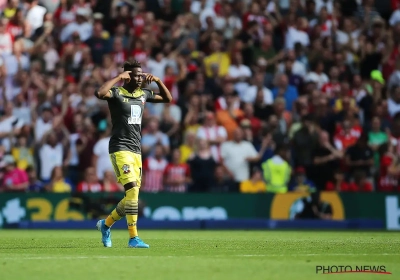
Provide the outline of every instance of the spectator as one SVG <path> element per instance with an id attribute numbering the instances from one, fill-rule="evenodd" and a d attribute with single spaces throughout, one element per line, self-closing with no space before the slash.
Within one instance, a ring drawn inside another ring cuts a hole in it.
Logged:
<path id="1" fill-rule="evenodd" d="M 288 163 L 289 157 L 288 155 L 289 153 L 288 149 L 284 146 L 277 146 L 275 150 L 275 154 L 273 157 L 262 164 L 263 174 L 264 179 L 266 182 L 268 192 L 279 193 L 286 193 L 288 190 L 288 185 L 290 181 L 292 169 Z"/>
<path id="2" fill-rule="evenodd" d="M 92 167 L 88 167 L 85 171 L 84 179 L 78 185 L 76 191 L 82 193 L 94 193 L 103 191 L 103 186 L 99 181 L 96 175 L 96 170 Z"/>
<path id="3" fill-rule="evenodd" d="M 24 192 L 28 189 L 29 185 L 29 179 L 27 173 L 23 170 L 19 169 L 16 165 L 14 158 L 11 155 L 7 155 L 3 157 L 3 162 L 5 166 L 5 171 L 2 182 L 3 190 L 7 191 L 8 192 Z"/>
<path id="4" fill-rule="evenodd" d="M 181 157 L 179 149 L 172 150 L 172 158 L 171 162 L 166 167 L 164 171 L 164 190 L 170 192 L 187 192 L 187 187 L 191 180 L 190 177 L 190 169 L 188 163 L 180 163 L 180 157 Z"/>
<path id="5" fill-rule="evenodd" d="M 272 91 L 274 99 L 278 97 L 282 97 L 285 99 L 286 103 L 286 109 L 288 110 L 292 110 L 292 107 L 294 102 L 298 97 L 298 92 L 296 88 L 292 86 L 289 85 L 288 77 L 284 74 L 281 74 L 276 76 L 276 82 L 275 84 L 276 86 Z"/>
<path id="6" fill-rule="evenodd" d="M 395 116 L 396 114 L 400 112 L 400 86 L 396 86 L 392 88 L 391 92 L 391 96 L 388 100 L 388 110 L 391 117 Z"/>
<path id="7" fill-rule="evenodd" d="M 179 148 L 181 156 L 180 163 L 186 163 L 191 155 L 193 154 L 195 149 L 196 135 L 193 131 L 189 131 L 185 134 L 184 139 L 184 141 L 182 145 Z"/>
<path id="8" fill-rule="evenodd" d="M 221 158 L 221 149 L 220 147 L 221 143 L 225 142 L 227 138 L 227 133 L 224 127 L 216 125 L 215 114 L 211 112 L 207 112 L 205 119 L 204 125 L 199 127 L 197 134 L 197 138 L 202 139 L 208 141 L 213 157 L 216 162 L 220 162 Z"/>
<path id="9" fill-rule="evenodd" d="M 229 77 L 231 82 L 234 83 L 235 90 L 237 91 L 240 97 L 245 97 L 248 93 L 249 81 L 252 75 L 251 71 L 249 67 L 243 64 L 243 61 L 241 53 L 236 53 L 234 57 L 233 63 L 229 68 L 228 75 Z M 255 98 L 255 93 L 254 96 Z"/>
<path id="10" fill-rule="evenodd" d="M 89 39 L 92 35 L 93 28 L 91 23 L 88 22 L 89 13 L 88 9 L 84 8 L 78 8 L 76 11 L 76 19 L 73 21 L 67 24 L 62 30 L 60 34 L 60 41 L 64 43 L 70 40 L 71 36 L 76 33 L 78 34 L 81 41 L 85 41 Z"/>
<path id="11" fill-rule="evenodd" d="M 306 192 L 310 193 L 316 191 L 316 189 L 314 183 L 307 178 L 306 175 L 306 171 L 304 167 L 300 166 L 295 169 L 294 179 L 290 187 L 291 192 L 292 191 L 299 192 L 307 193 Z"/>
<path id="12" fill-rule="evenodd" d="M 227 108 L 226 109 L 217 111 L 216 115 L 217 121 L 220 125 L 224 127 L 227 133 L 228 137 L 228 139 L 232 139 L 233 137 L 234 131 L 237 129 L 238 125 L 238 119 L 242 117 L 243 115 L 243 111 L 237 108 L 235 108 L 236 98 L 237 98 L 236 94 L 227 94 L 226 96 L 225 94 Z"/>
<path id="13" fill-rule="evenodd" d="M 63 173 L 63 170 L 61 166 L 57 166 L 55 167 L 54 167 L 51 173 L 51 178 L 49 183 L 46 187 L 47 190 L 51 192 L 58 193 L 68 193 L 72 191 L 72 189 L 71 185 L 65 177 Z"/>
<path id="14" fill-rule="evenodd" d="M 349 173 L 354 177 L 356 172 L 363 171 L 370 180 L 371 178 L 371 168 L 373 165 L 373 152 L 371 148 L 367 144 L 368 139 L 366 134 L 362 134 L 355 144 L 350 147 L 346 152 L 345 157 L 346 164 L 349 168 Z"/>
<path id="15" fill-rule="evenodd" d="M 380 173 L 378 182 L 377 189 L 382 192 L 392 192 L 398 190 L 400 190 L 399 186 L 400 172 L 400 168 L 398 155 L 394 151 L 394 147 L 390 143 L 386 143 L 381 145 L 379 149 L 380 157 Z"/>
<path id="16" fill-rule="evenodd" d="M 124 192 L 124 189 L 122 185 L 120 184 L 118 184 L 116 177 L 113 170 L 112 169 L 110 170 L 106 170 L 104 173 L 102 183 L 104 192 Z"/>
<path id="17" fill-rule="evenodd" d="M 379 167 L 379 161 L 380 163 L 379 157 L 379 153 L 378 151 L 380 146 L 385 143 L 388 142 L 388 137 L 387 133 L 383 132 L 381 129 L 381 122 L 379 118 L 375 116 L 372 120 L 371 130 L 368 134 L 368 144 L 370 148 L 374 151 L 374 163 L 375 167 Z"/>
<path id="18" fill-rule="evenodd" d="M 329 134 L 325 131 L 321 131 L 319 137 L 319 142 L 317 147 L 314 152 L 313 159 L 313 166 L 310 178 L 313 180 L 319 190 L 323 190 L 328 181 L 332 181 L 334 176 L 333 171 L 339 167 L 339 162 L 343 156 L 343 152 L 335 148 L 331 143 L 329 138 Z"/>
<path id="19" fill-rule="evenodd" d="M 189 189 L 189 192 L 207 192 L 214 181 L 214 175 L 216 164 L 215 160 L 213 159 L 210 147 L 208 141 L 203 139 L 198 139 L 197 143 L 197 147 L 195 153 L 191 155 L 188 161 L 189 166 L 191 171 L 192 183 Z"/>
<path id="20" fill-rule="evenodd" d="M 161 143 L 157 143 L 154 148 L 154 155 L 149 156 L 143 163 L 143 171 L 144 171 L 141 190 L 145 192 L 149 192 L 156 193 L 164 190 L 163 183 L 163 176 L 166 168 L 168 164 L 167 160 L 165 158 L 165 150 Z"/>
<path id="21" fill-rule="evenodd" d="M 301 205 L 297 206 L 303 211 L 296 213 L 295 218 L 298 219 L 312 219 L 331 220 L 333 212 L 332 210 L 332 206 L 328 203 L 321 200 L 319 192 L 314 192 L 308 197 L 301 199 Z"/>
<path id="22" fill-rule="evenodd" d="M 28 24 L 32 27 L 32 32 L 41 27 L 43 23 L 43 19 L 47 9 L 39 5 L 38 4 L 39 1 L 35 0 L 28 0 L 26 1 L 27 9 L 26 20 Z"/>
<path id="23" fill-rule="evenodd" d="M 365 172 L 362 170 L 358 170 L 354 173 L 353 178 L 354 176 L 354 180 L 353 182 L 349 184 L 349 190 L 355 192 L 371 192 L 373 191 L 373 187 L 371 183 L 372 182 L 367 181 L 367 177 Z"/>
<path id="24" fill-rule="evenodd" d="M 228 54 L 224 52 L 221 51 L 221 44 L 216 40 L 214 40 L 210 42 L 210 51 L 211 51 L 210 55 L 205 58 L 204 61 L 205 69 L 207 77 L 211 77 L 213 72 L 211 68 L 217 69 L 216 72 L 218 76 L 224 76 L 228 73 L 231 62 Z"/>
<path id="25" fill-rule="evenodd" d="M 262 90 L 263 96 L 263 103 L 266 104 L 272 104 L 273 102 L 273 95 L 271 91 L 267 88 L 264 85 L 264 77 L 263 73 L 256 73 L 253 80 L 253 85 L 248 87 L 244 93 L 242 90 L 241 95 L 239 91 L 238 90 L 240 98 L 242 102 L 250 103 L 254 103 L 256 99 L 258 90 Z"/>
<path id="26" fill-rule="evenodd" d="M 159 129 L 159 123 L 158 119 L 154 118 L 152 118 L 148 123 L 146 129 L 143 134 L 142 141 L 142 154 L 146 155 L 151 154 L 149 155 L 153 155 L 155 151 L 155 148 L 154 148 L 156 144 L 160 144 L 161 146 L 164 150 L 164 154 L 168 154 L 169 152 L 169 145 L 170 145 L 168 136 L 164 133 L 162 133 Z"/>
<path id="27" fill-rule="evenodd" d="M 267 187 L 262 177 L 262 173 L 258 168 L 254 168 L 252 171 L 251 179 L 241 182 L 240 187 L 240 192 L 243 193 L 261 193 L 266 192 Z"/>
<path id="28" fill-rule="evenodd" d="M 29 182 L 28 191 L 31 192 L 43 192 L 45 189 L 45 184 L 39 180 L 38 181 L 36 171 L 35 169 L 31 167 L 27 167 L 26 172 L 28 175 Z"/>
<path id="29" fill-rule="evenodd" d="M 41 173 L 40 174 L 40 179 L 46 183 L 50 181 L 52 177 L 51 176 L 53 171 L 55 167 L 64 165 L 63 164 L 64 149 L 62 143 L 58 142 L 56 134 L 52 131 L 49 131 L 43 136 L 39 152 L 40 166 Z"/>
<path id="30" fill-rule="evenodd" d="M 329 191 L 345 192 L 350 190 L 349 182 L 348 184 L 345 180 L 345 178 L 344 173 L 339 169 L 338 169 L 334 172 L 333 179 L 333 180 L 326 183 L 326 190 Z"/>
<path id="31" fill-rule="evenodd" d="M 250 142 L 244 140 L 244 134 L 242 128 L 237 128 L 234 132 L 233 140 L 223 143 L 221 147 L 221 152 L 222 162 L 229 174 L 234 180 L 237 185 L 238 190 L 240 183 L 246 180 L 250 180 L 250 163 L 255 163 L 259 161 L 261 157 L 264 153 L 266 149 L 266 144 L 263 145 L 261 149 L 258 153 Z"/>
<path id="32" fill-rule="evenodd" d="M 29 166 L 33 166 L 34 164 L 33 153 L 33 149 L 28 146 L 27 138 L 25 136 L 21 135 L 20 135 L 17 140 L 17 144 L 16 146 L 11 148 L 11 153 L 16 161 L 17 166 L 19 169 L 26 170 Z"/>
<path id="33" fill-rule="evenodd" d="M 100 138 L 96 143 L 93 148 L 93 165 L 96 171 L 96 175 L 99 180 L 103 180 L 104 173 L 108 170 L 113 170 L 113 168 L 109 156 L 108 147 L 110 139 L 110 131 L 107 127 L 107 120 L 102 120 L 98 126 L 98 130 L 100 134 Z"/>

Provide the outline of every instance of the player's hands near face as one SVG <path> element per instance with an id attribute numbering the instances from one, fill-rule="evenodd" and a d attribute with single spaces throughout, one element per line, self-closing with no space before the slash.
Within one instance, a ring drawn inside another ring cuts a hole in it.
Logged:
<path id="1" fill-rule="evenodd" d="M 147 84 L 151 84 L 152 82 L 156 82 L 160 81 L 160 78 L 157 77 L 151 74 L 147 73 L 143 73 L 144 77 L 145 77 L 145 81 Z"/>
<path id="2" fill-rule="evenodd" d="M 133 71 L 126 71 L 122 73 L 118 76 L 121 80 L 123 80 L 127 83 L 129 83 L 131 79 L 130 73 Z"/>

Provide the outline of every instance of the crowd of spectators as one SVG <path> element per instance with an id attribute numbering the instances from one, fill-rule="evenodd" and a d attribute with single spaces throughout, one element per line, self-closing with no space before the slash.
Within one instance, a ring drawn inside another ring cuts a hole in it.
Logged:
<path id="1" fill-rule="evenodd" d="M 121 72 L 124 60 L 140 61 L 144 71 L 159 76 L 173 94 L 173 104 L 147 104 L 142 126 L 143 178 L 141 192 L 274 192 L 326 190 L 358 192 L 400 191 L 400 0 L 390 0 L 118 0 L 0 0 L 0 109 L 0 150 L 1 166 L 0 191 L 96 192 L 124 190 L 116 181 L 108 153 L 111 126 L 107 103 L 94 97 L 95 89 Z"/>

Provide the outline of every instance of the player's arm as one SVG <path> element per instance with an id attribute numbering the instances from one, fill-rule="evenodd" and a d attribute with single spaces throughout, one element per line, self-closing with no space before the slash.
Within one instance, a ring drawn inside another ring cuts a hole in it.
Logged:
<path id="1" fill-rule="evenodd" d="M 155 82 L 157 85 L 159 89 L 159 94 L 154 94 L 153 97 L 148 99 L 147 101 L 151 103 L 170 103 L 172 100 L 172 96 L 170 92 L 163 82 L 159 78 L 154 76 L 150 74 L 145 74 L 145 79 L 148 84 L 152 83 L 150 82 Z"/>
<path id="2" fill-rule="evenodd" d="M 125 71 L 116 77 L 104 83 L 99 89 L 95 91 L 95 96 L 100 99 L 108 99 L 112 97 L 112 94 L 111 89 L 114 85 L 122 80 L 124 80 L 128 83 L 129 82 L 131 78 L 130 75 L 131 71 Z"/>

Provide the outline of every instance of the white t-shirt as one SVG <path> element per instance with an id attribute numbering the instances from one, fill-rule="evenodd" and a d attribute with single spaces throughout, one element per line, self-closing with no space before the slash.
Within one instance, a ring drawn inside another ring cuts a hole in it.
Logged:
<path id="1" fill-rule="evenodd" d="M 13 113 L 11 113 L 19 119 L 19 120 L 23 122 L 23 124 L 31 124 L 31 109 L 27 106 L 23 106 L 19 107 L 14 107 L 13 109 Z"/>
<path id="2" fill-rule="evenodd" d="M 61 32 L 60 37 L 61 42 L 66 42 L 70 37 L 73 33 L 78 32 L 80 36 L 81 41 L 85 41 L 89 39 L 91 37 L 93 29 L 92 24 L 88 22 L 85 22 L 81 24 L 79 24 L 76 22 L 71 22 L 63 28 Z"/>
<path id="3" fill-rule="evenodd" d="M 257 95 L 257 86 L 253 85 L 248 87 L 244 95 L 239 95 L 240 98 L 243 102 L 248 103 L 254 103 Z M 272 104 L 273 102 L 273 96 L 272 91 L 265 87 L 263 87 L 264 103 L 267 104 Z"/>
<path id="4" fill-rule="evenodd" d="M 351 36 L 353 44 L 352 48 L 358 49 L 359 47 L 359 43 L 358 39 L 360 35 L 360 30 L 356 30 L 351 33 L 350 35 L 345 32 L 341 31 L 342 30 L 337 30 L 336 34 L 336 38 L 337 42 L 341 45 L 347 45 L 350 40 L 350 36 Z"/>
<path id="5" fill-rule="evenodd" d="M 312 82 L 316 83 L 318 88 L 321 89 L 324 84 L 329 82 L 329 80 L 328 76 L 324 73 L 318 74 L 315 72 L 311 72 L 305 77 L 305 81 L 308 82 Z"/>
<path id="6" fill-rule="evenodd" d="M 43 57 L 45 62 L 46 67 L 46 71 L 50 72 L 54 70 L 56 65 L 59 61 L 59 56 L 56 50 L 52 48 L 45 53 Z"/>
<path id="7" fill-rule="evenodd" d="M 198 128 L 197 133 L 197 138 L 206 140 L 211 141 L 215 141 L 218 137 L 222 138 L 227 139 L 227 133 L 225 128 L 221 126 L 208 127 L 202 126 Z M 212 145 L 210 148 L 213 157 L 216 162 L 220 162 L 221 157 L 221 153 L 220 148 L 218 145 Z"/>
<path id="8" fill-rule="evenodd" d="M 286 49 L 290 49 L 288 50 L 294 49 L 294 45 L 298 42 L 302 44 L 304 47 L 309 46 L 310 42 L 309 36 L 306 32 L 299 30 L 296 29 L 292 27 L 289 27 L 287 32 L 286 35 L 286 41 L 285 39 L 286 44 L 285 45 Z"/>
<path id="9" fill-rule="evenodd" d="M 78 166 L 79 164 L 79 156 L 77 151 L 76 142 L 79 138 L 79 133 L 73 133 L 75 134 L 70 134 L 69 138 L 70 146 L 70 150 L 71 156 L 69 164 L 71 166 Z"/>
<path id="10" fill-rule="evenodd" d="M 397 24 L 399 21 L 400 23 L 400 9 L 398 9 L 394 11 L 391 16 L 389 20 L 390 25 L 393 26 Z"/>
<path id="11" fill-rule="evenodd" d="M 228 75 L 232 78 L 237 78 L 241 77 L 250 78 L 252 75 L 251 71 L 249 67 L 245 65 L 241 65 L 237 66 L 235 65 L 231 65 L 228 71 Z M 247 89 L 249 85 L 247 82 L 243 81 L 238 81 L 240 82 L 236 82 L 234 86 L 236 91 L 241 95 L 245 94 L 246 90 Z"/>
<path id="12" fill-rule="evenodd" d="M 395 115 L 400 112 L 400 103 L 396 103 L 392 98 L 389 98 L 388 101 L 388 111 L 391 117 L 393 117 Z"/>
<path id="13" fill-rule="evenodd" d="M 164 58 L 160 60 L 162 61 L 157 61 L 152 59 L 147 62 L 147 66 L 149 70 L 149 72 L 153 74 L 154 76 L 158 77 L 162 80 L 164 80 L 165 73 L 165 69 L 168 63 L 168 60 Z"/>
<path id="14" fill-rule="evenodd" d="M 9 33 L 5 32 L 7 33 L 0 34 L 0 55 L 7 54 L 11 54 L 12 52 L 12 47 L 13 43 L 12 41 L 12 37 Z"/>
<path id="15" fill-rule="evenodd" d="M 302 78 L 304 78 L 307 74 L 307 72 L 305 64 L 301 62 L 296 60 L 293 64 L 292 67 L 292 74 L 300 76 Z M 278 63 L 278 72 L 283 73 L 285 72 L 285 67 L 284 63 L 280 63 L 279 65 Z"/>
<path id="16" fill-rule="evenodd" d="M 27 12 L 26 19 L 32 28 L 32 32 L 36 31 L 35 30 L 43 25 L 43 22 L 44 16 L 46 12 L 46 8 L 38 5 L 32 8 Z"/>
<path id="17" fill-rule="evenodd" d="M 331 0 L 327 0 L 326 2 L 323 0 L 315 0 L 315 5 L 316 3 L 315 10 L 316 14 L 319 14 L 322 8 L 325 7 L 327 10 L 328 14 L 332 14 L 333 10 L 333 1 Z"/>
<path id="18" fill-rule="evenodd" d="M 19 68 L 19 66 L 17 58 L 13 55 L 4 55 L 3 58 L 4 65 L 7 73 L 6 76 L 5 85 L 6 83 L 5 90 L 6 96 L 8 100 L 12 99 L 13 98 L 20 93 L 20 87 L 15 84 L 14 81 L 15 76 L 18 72 Z M 21 69 L 28 70 L 30 66 L 30 62 L 28 57 L 26 55 L 22 55 L 20 59 L 20 65 Z"/>
<path id="19" fill-rule="evenodd" d="M 109 170 L 113 170 L 113 167 L 109 157 L 108 147 L 109 145 L 110 137 L 100 139 L 95 145 L 93 149 L 93 153 L 98 157 L 97 160 L 97 167 L 96 172 L 97 176 L 101 181 L 104 177 L 104 172 Z"/>
<path id="20" fill-rule="evenodd" d="M 63 148 L 62 144 L 59 143 L 54 147 L 49 146 L 51 145 L 45 144 L 40 148 L 39 155 L 40 161 L 41 163 L 40 167 L 40 171 L 41 179 L 44 180 L 48 180 L 51 178 L 51 174 L 53 169 L 58 166 L 62 166 L 63 158 Z"/>
<path id="21" fill-rule="evenodd" d="M 15 116 L 14 115 L 5 119 L 0 122 L 0 133 L 9 133 L 15 129 L 21 128 L 23 125 L 23 121 L 19 119 Z M 8 137 L 4 137 L 1 142 L 7 152 L 10 151 L 11 147 L 10 138 Z"/>
<path id="22" fill-rule="evenodd" d="M 246 141 L 241 141 L 239 144 L 233 141 L 224 142 L 221 146 L 221 155 L 224 161 L 224 164 L 229 171 L 234 174 L 234 180 L 237 182 L 241 182 L 249 179 L 250 177 L 249 162 L 245 159 L 251 157 L 256 157 L 258 154 L 254 147 L 250 142 Z"/>
<path id="23" fill-rule="evenodd" d="M 53 126 L 51 121 L 45 123 L 42 118 L 38 118 L 36 121 L 35 126 L 35 138 L 36 142 L 40 142 L 42 139 L 44 134 L 52 129 Z"/>

